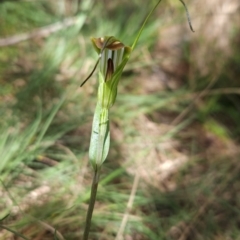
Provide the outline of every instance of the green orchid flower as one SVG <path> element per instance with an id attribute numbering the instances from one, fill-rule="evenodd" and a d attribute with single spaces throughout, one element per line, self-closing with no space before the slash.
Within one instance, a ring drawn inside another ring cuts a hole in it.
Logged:
<path id="1" fill-rule="evenodd" d="M 131 48 L 125 45 L 119 40 L 112 36 L 107 36 L 99 38 L 91 38 L 94 47 L 99 56 L 99 57 L 91 73 L 81 85 L 82 86 L 92 75 L 100 62 L 99 74 L 99 78 L 98 99 L 97 104 L 94 115 L 91 139 L 90 143 L 89 156 L 90 161 L 94 169 L 100 169 L 102 164 L 106 158 L 109 150 L 110 144 L 109 117 L 109 109 L 114 103 L 116 99 L 117 93 L 117 87 L 123 70 L 129 58 L 131 52 Z"/>
<path id="2" fill-rule="evenodd" d="M 91 77 L 100 61 L 99 79 L 98 102 L 102 108 L 106 108 L 109 109 L 114 103 L 116 99 L 117 93 L 117 87 L 123 70 L 130 56 L 131 51 L 130 47 L 126 46 L 119 40 L 112 36 L 104 36 L 106 37 L 95 38 L 91 38 L 94 47 L 96 51 L 99 55 L 99 57 L 92 71 L 85 81 L 81 85 L 81 86 Z"/>

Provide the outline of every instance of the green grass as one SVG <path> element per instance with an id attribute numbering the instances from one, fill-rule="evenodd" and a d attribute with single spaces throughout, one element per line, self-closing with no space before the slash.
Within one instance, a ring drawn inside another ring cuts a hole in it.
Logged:
<path id="1" fill-rule="evenodd" d="M 217 55 L 217 48 L 213 47 L 199 27 L 194 35 L 180 27 L 187 25 L 180 1 L 169 3 L 161 3 L 147 25 L 121 79 L 116 103 L 110 111 L 112 140 L 109 156 L 103 166 L 102 173 L 90 237 L 92 239 L 115 239 L 122 221 L 126 212 L 136 173 L 140 176 L 133 204 L 124 233 L 125 238 L 153 240 L 164 239 L 179 239 L 181 232 L 188 230 L 188 239 L 239 239 L 239 158 L 239 95 L 233 92 L 223 93 L 227 89 L 238 90 L 239 63 L 238 46 L 239 27 L 231 22 L 232 35 L 228 36 L 231 42 L 232 52 L 227 55 Z M 123 1 L 122 5 L 114 1 L 109 5 L 102 1 L 82 1 L 86 6 L 84 11 L 82 4 L 77 15 L 79 22 L 47 37 L 28 40 L 12 46 L 1 47 L 0 56 L 0 219 L 10 214 L 0 224 L 20 233 L 30 239 L 54 239 L 54 229 L 58 230 L 67 240 L 81 239 L 88 203 L 92 173 L 91 167 L 88 162 L 88 151 L 93 113 L 96 104 L 97 76 L 93 76 L 83 88 L 78 87 L 91 70 L 97 57 L 92 48 L 89 37 L 94 36 L 114 35 L 128 45 L 132 44 L 135 34 L 152 5 L 142 1 Z M 48 1 L 2 1 L 0 5 L 0 25 L 0 37 L 4 37 L 22 33 L 60 21 L 64 18 L 75 14 L 74 6 L 66 13 Z M 189 3 L 189 8 L 193 24 L 200 18 L 204 21 L 205 13 L 197 12 Z M 176 44 L 171 45 L 172 38 L 165 39 L 167 30 L 176 28 Z M 13 239 L 13 234 L 0 228 L 0 239 Z M 217 79 L 215 83 L 205 94 L 196 99 L 207 87 L 213 77 Z M 209 50 L 208 57 L 200 55 L 205 48 Z M 221 90 L 216 95 L 213 90 Z M 206 64 L 200 64 L 204 60 Z"/>

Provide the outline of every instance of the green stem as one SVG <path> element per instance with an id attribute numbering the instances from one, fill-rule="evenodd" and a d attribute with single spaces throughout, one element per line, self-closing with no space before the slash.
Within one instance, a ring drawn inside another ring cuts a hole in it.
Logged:
<path id="1" fill-rule="evenodd" d="M 89 231 L 90 231 L 92 215 L 95 203 L 97 192 L 99 180 L 100 174 L 100 169 L 98 168 L 97 167 L 94 171 L 94 175 L 92 183 L 91 192 L 90 200 L 88 208 L 88 212 L 87 212 L 85 228 L 83 238 L 83 240 L 88 240 Z"/>

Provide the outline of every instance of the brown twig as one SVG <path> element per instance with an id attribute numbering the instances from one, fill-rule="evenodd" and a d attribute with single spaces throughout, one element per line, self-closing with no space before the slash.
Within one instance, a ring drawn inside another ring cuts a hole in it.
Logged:
<path id="1" fill-rule="evenodd" d="M 132 189 L 127 206 L 126 211 L 122 220 L 121 225 L 117 234 L 116 239 L 116 240 L 120 240 L 124 239 L 123 236 L 124 231 L 126 227 L 128 220 L 130 211 L 132 210 L 132 205 L 133 207 L 134 200 L 139 183 L 140 177 L 140 176 L 137 171 L 135 176 L 134 181 L 132 188 Z"/>
<path id="2" fill-rule="evenodd" d="M 46 37 L 53 33 L 54 33 L 63 29 L 71 26 L 76 24 L 78 20 L 78 18 L 76 17 L 69 17 L 60 22 L 55 23 L 41 28 L 36 29 L 30 32 L 26 33 L 19 34 L 4 38 L 0 38 L 0 47 L 8 46 L 16 44 L 20 42 L 24 41 L 37 37 Z"/>

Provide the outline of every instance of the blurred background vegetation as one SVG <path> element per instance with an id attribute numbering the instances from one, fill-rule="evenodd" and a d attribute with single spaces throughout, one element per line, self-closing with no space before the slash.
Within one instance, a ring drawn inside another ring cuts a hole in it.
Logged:
<path id="1" fill-rule="evenodd" d="M 106 239 L 147 240 L 169 239 L 190 240 L 222 239 L 227 240 L 240 239 L 240 140 L 239 136 L 240 130 L 240 5 L 239 0 L 186 1 L 192 20 L 195 33 L 190 32 L 182 4 L 178 0 L 162 1 L 147 25 L 121 79 L 117 100 L 111 111 L 111 128 L 112 140 L 110 153 L 103 167 L 91 232 L 90 239 Z M 56 0 L 31 0 L 7 1 L 1 0 L 0 6 L 0 187 L 0 240 L 23 239 L 10 231 L 15 231 L 29 239 L 39 240 L 58 239 L 81 240 L 88 203 L 92 172 L 88 159 L 88 150 L 92 118 L 96 102 L 97 78 L 96 74 L 82 88 L 78 87 L 94 66 L 97 56 L 88 38 L 113 35 L 130 46 L 144 18 L 156 1 L 135 0 L 131 1 Z"/>

